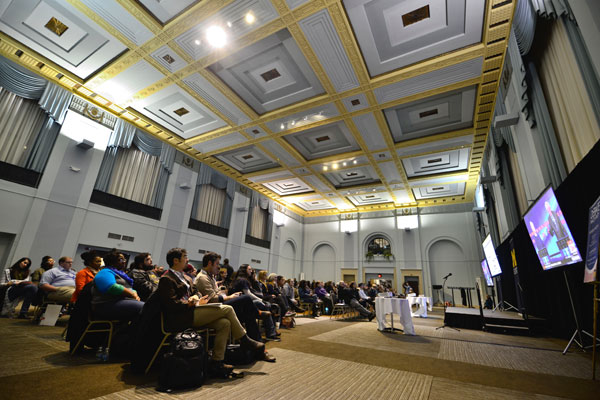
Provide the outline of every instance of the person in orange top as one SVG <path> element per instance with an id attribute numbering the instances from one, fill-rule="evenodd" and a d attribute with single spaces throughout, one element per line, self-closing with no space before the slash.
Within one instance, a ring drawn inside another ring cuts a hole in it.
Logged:
<path id="1" fill-rule="evenodd" d="M 76 302 L 79 295 L 85 285 L 93 280 L 95 276 L 100 269 L 102 264 L 102 259 L 95 250 L 93 250 L 81 254 L 81 258 L 82 258 L 86 267 L 78 272 L 75 279 L 76 287 L 75 291 L 72 296 L 70 301 L 73 305 Z"/>

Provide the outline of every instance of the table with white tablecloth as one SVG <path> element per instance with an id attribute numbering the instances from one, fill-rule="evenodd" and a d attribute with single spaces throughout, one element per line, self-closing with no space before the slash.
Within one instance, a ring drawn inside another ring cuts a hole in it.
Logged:
<path id="1" fill-rule="evenodd" d="M 386 314 L 393 314 L 389 317 L 394 318 L 394 314 L 398 315 L 405 334 L 411 335 L 415 335 L 414 325 L 412 319 L 409 301 L 407 299 L 376 297 L 375 302 L 376 315 L 378 324 L 378 329 L 382 331 L 390 328 L 386 326 Z"/>
<path id="2" fill-rule="evenodd" d="M 428 297 L 420 296 L 419 297 L 413 296 L 408 296 L 407 299 L 409 303 L 411 310 L 411 315 L 414 317 L 418 316 L 423 318 L 427 318 L 427 311 L 432 311 L 432 298 Z M 413 305 L 417 305 L 419 307 L 413 307 Z"/>

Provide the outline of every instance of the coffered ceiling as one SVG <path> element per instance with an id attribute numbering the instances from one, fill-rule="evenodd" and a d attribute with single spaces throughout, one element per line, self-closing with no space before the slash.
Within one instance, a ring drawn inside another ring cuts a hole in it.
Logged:
<path id="1" fill-rule="evenodd" d="M 0 54 L 44 76 L 188 154 L 304 216 L 472 202 L 475 190 L 504 58 L 516 0 L 127 0 L 4 0 L 0 6 Z"/>

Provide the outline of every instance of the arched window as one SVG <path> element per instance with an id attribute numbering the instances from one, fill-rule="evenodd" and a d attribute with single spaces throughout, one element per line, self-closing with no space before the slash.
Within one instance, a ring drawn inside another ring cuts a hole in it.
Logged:
<path id="1" fill-rule="evenodd" d="M 369 242 L 367 248 L 367 252 L 374 256 L 374 255 L 378 255 L 391 254 L 391 245 L 387 239 L 382 236 L 374 236 Z"/>

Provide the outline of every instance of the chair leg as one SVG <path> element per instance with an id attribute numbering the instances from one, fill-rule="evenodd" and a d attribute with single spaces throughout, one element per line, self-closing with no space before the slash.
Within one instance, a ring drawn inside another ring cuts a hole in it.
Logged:
<path id="1" fill-rule="evenodd" d="M 89 324 L 88 326 L 82 334 L 79 339 L 76 345 L 71 352 L 71 355 L 74 355 L 79 346 L 83 340 L 88 331 L 89 327 Z"/>
<path id="2" fill-rule="evenodd" d="M 111 322 L 109 322 L 109 333 L 107 345 L 107 353 L 110 351 L 110 347 L 112 342 L 113 330 L 113 323 Z"/>
<path id="3" fill-rule="evenodd" d="M 160 351 L 165 343 L 167 339 L 170 335 L 165 335 L 162 340 L 160 344 L 155 352 L 146 369 L 145 368 L 145 373 L 146 375 L 149 371 Z"/>

